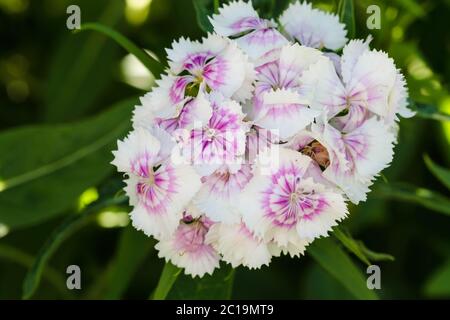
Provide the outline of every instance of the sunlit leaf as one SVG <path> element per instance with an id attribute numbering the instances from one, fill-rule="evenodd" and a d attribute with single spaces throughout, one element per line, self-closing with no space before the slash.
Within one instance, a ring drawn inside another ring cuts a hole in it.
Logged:
<path id="1" fill-rule="evenodd" d="M 367 288 L 366 279 L 361 271 L 356 266 L 344 251 L 332 240 L 328 238 L 325 238 L 316 240 L 308 247 L 307 251 L 322 267 L 345 287 L 355 298 L 362 299 L 376 299 L 378 298 L 375 292 Z"/>

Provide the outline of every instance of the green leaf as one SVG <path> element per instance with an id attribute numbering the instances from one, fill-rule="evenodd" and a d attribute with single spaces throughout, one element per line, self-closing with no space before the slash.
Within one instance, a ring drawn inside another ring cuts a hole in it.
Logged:
<path id="1" fill-rule="evenodd" d="M 338 14 L 340 21 L 346 25 L 347 33 L 347 37 L 352 40 L 355 36 L 356 29 L 355 24 L 355 19 L 354 4 L 353 0 L 341 0 L 339 1 L 338 10 Z"/>
<path id="2" fill-rule="evenodd" d="M 445 214 L 450 216 L 450 199 L 436 192 L 423 188 L 419 188 L 405 184 L 381 184 L 375 191 L 374 195 L 385 198 L 394 199 L 418 204 L 431 210 Z"/>
<path id="3" fill-rule="evenodd" d="M 394 261 L 395 259 L 395 257 L 389 254 L 383 253 L 375 252 L 370 249 L 367 248 L 363 242 L 359 241 L 358 242 L 360 249 L 367 258 L 371 261 Z"/>
<path id="4" fill-rule="evenodd" d="M 440 180 L 450 191 L 450 170 L 440 166 L 433 162 L 429 156 L 425 154 L 424 159 L 424 160 L 428 168 L 438 180 Z"/>
<path id="5" fill-rule="evenodd" d="M 431 275 L 431 276 L 426 283 L 425 289 L 425 293 L 429 296 L 435 298 L 450 297 L 450 260 L 449 260 Z"/>
<path id="6" fill-rule="evenodd" d="M 344 232 L 339 228 L 335 228 L 333 233 L 338 240 L 351 252 L 357 256 L 361 261 L 367 265 L 372 265 L 371 261 L 393 261 L 394 257 L 391 255 L 383 253 L 378 253 L 371 250 L 366 247 L 362 241 L 356 240 L 352 238 L 348 232 Z"/>
<path id="7" fill-rule="evenodd" d="M 59 44 L 55 49 L 55 53 L 51 58 L 50 68 L 48 72 L 49 75 L 45 82 L 43 117 L 46 122 L 74 121 L 92 110 L 99 110 L 95 103 L 111 84 L 114 78 L 111 66 L 118 57 L 118 49 L 104 37 L 98 34 L 88 34 L 75 37 L 70 35 L 64 27 L 61 32 Z M 124 1 L 91 1 L 82 6 L 82 19 L 90 18 L 97 20 L 105 25 L 114 26 L 118 24 L 123 17 L 124 7 Z M 102 12 L 100 16 L 96 16 L 98 12 Z"/>
<path id="8" fill-rule="evenodd" d="M 97 212 L 102 208 L 109 206 L 126 203 L 124 202 L 128 199 L 124 196 L 119 197 L 95 203 L 91 205 L 81 214 L 74 214 L 66 218 L 64 222 L 51 233 L 49 237 L 39 251 L 35 260 L 32 266 L 25 277 L 23 285 L 23 298 L 28 299 L 32 296 L 38 286 L 39 285 L 42 273 L 48 261 L 54 253 L 64 241 L 66 239 L 88 221 L 93 213 Z"/>
<path id="9" fill-rule="evenodd" d="M 222 265 L 220 269 L 216 269 L 212 275 L 205 275 L 201 278 L 193 278 L 190 276 L 184 274 L 180 274 L 177 280 L 172 287 L 166 299 L 183 300 L 191 299 L 196 300 L 223 300 L 231 298 L 235 270 L 228 265 Z"/>
<path id="10" fill-rule="evenodd" d="M 379 299 L 374 291 L 367 288 L 366 279 L 359 269 L 354 264 L 345 252 L 332 240 L 328 238 L 324 238 L 315 241 L 309 246 L 307 250 L 318 263 L 330 274 L 337 280 L 357 299 Z"/>
<path id="11" fill-rule="evenodd" d="M 351 252 L 367 265 L 371 265 L 370 261 L 368 259 L 362 251 L 358 242 L 354 240 L 351 236 L 345 233 L 338 228 L 335 228 L 333 233 L 338 240 Z"/>
<path id="12" fill-rule="evenodd" d="M 124 36 L 118 32 L 108 27 L 98 23 L 87 23 L 82 25 L 80 31 L 88 30 L 92 30 L 97 31 L 109 37 L 115 41 L 126 50 L 130 53 L 134 55 L 155 77 L 159 76 L 164 70 L 164 68 L 162 64 L 152 57 L 145 51 L 137 46 L 132 42 Z"/>
<path id="13" fill-rule="evenodd" d="M 439 110 L 436 106 L 428 104 L 424 104 L 416 102 L 409 100 L 409 105 L 412 110 L 416 112 L 416 115 L 422 118 L 434 120 L 439 121 L 450 121 L 450 114 L 444 113 L 440 111 Z"/>
<path id="14" fill-rule="evenodd" d="M 33 265 L 34 257 L 16 248 L 4 244 L 0 244 L 0 259 L 5 259 L 23 266 L 28 269 Z M 48 281 L 54 288 L 58 290 L 62 297 L 70 299 L 72 296 L 68 290 L 67 290 L 65 278 L 60 273 L 50 266 L 48 266 L 41 276 Z"/>
<path id="15" fill-rule="evenodd" d="M 172 263 L 168 262 L 164 266 L 164 267 L 160 277 L 159 281 L 155 290 L 153 293 L 152 298 L 155 300 L 165 300 L 172 287 L 175 282 L 182 271 L 181 269 L 175 266 Z"/>
<path id="16" fill-rule="evenodd" d="M 26 226 L 43 221 L 55 216 L 72 207 L 81 193 L 88 188 L 96 185 L 111 173 L 113 168 L 110 164 L 112 157 L 111 150 L 115 147 L 117 138 L 124 136 L 130 127 L 131 111 L 137 99 L 130 99 L 116 104 L 106 112 L 84 121 L 70 124 L 30 126 L 9 130 L 0 134 L 0 221 L 11 229 Z"/>
<path id="17" fill-rule="evenodd" d="M 214 9 L 215 4 L 213 0 L 193 0 L 193 4 L 196 14 L 197 22 L 200 28 L 205 32 L 212 32 L 213 28 L 207 16 L 211 16 L 214 12 L 215 7 Z"/>
<path id="18" fill-rule="evenodd" d="M 110 300 L 120 299 L 127 288 L 133 276 L 138 268 L 154 246 L 154 242 L 143 233 L 136 230 L 130 223 L 123 231 L 118 244 L 116 255 L 112 262 L 110 267 L 107 272 L 106 279 L 106 285 L 104 289 L 105 294 L 102 298 Z"/>

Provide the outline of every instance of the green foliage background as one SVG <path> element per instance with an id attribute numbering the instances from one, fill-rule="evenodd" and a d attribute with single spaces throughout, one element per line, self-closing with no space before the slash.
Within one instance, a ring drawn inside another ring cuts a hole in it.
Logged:
<path id="1" fill-rule="evenodd" d="M 199 39 L 210 26 L 204 18 L 219 2 L 210 0 L 95 1 L 81 0 L 0 0 L 0 221 L 0 298 L 106 299 L 164 297 L 176 299 L 207 298 L 371 299 L 442 298 L 450 298 L 450 152 L 450 96 L 449 92 L 450 60 L 449 0 L 354 0 L 356 38 L 362 38 L 368 35 L 366 8 L 373 3 L 381 7 L 381 30 L 372 30 L 372 47 L 389 52 L 406 76 L 413 105 L 420 111 L 417 117 L 401 121 L 399 139 L 393 164 L 378 180 L 367 202 L 351 209 L 351 217 L 329 238 L 316 242 L 301 259 L 276 258 L 270 266 L 255 271 L 239 268 L 234 271 L 225 265 L 211 277 L 193 281 L 167 266 L 158 286 L 164 262 L 156 256 L 153 240 L 134 230 L 126 217 L 126 200 L 121 192 L 122 182 L 109 163 L 116 139 L 124 136 L 129 129 L 132 108 L 138 97 L 151 87 L 151 77 L 130 65 L 128 53 L 114 41 L 100 33 L 92 31 L 73 33 L 66 28 L 66 7 L 71 4 L 80 5 L 82 23 L 99 22 L 118 31 L 140 47 L 157 56 L 164 65 L 165 49 L 181 35 Z M 382 275 L 382 289 L 373 293 L 365 287 L 365 270 L 368 263 L 380 264 Z M 252 0 L 264 17 L 281 12 L 290 0 Z M 82 272 L 82 290 L 66 290 L 66 267 L 72 264 L 80 265 Z M 315 6 L 337 13 L 339 0 L 312 1 Z"/>

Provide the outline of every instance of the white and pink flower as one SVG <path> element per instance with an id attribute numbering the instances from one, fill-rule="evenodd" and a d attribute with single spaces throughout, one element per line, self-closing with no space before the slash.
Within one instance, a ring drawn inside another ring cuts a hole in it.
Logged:
<path id="1" fill-rule="evenodd" d="M 267 53 L 288 43 L 288 40 L 276 29 L 276 25 L 273 21 L 260 18 L 257 12 L 252 6 L 251 1 L 247 2 L 240 0 L 223 5 L 218 14 L 214 14 L 210 20 L 215 32 L 220 35 L 232 38 L 243 51 L 251 58 L 255 60 Z"/>
<path id="2" fill-rule="evenodd" d="M 113 152 L 115 157 L 112 163 L 117 167 L 118 171 L 123 172 L 127 175 L 126 186 L 125 190 L 130 200 L 130 205 L 134 207 L 130 214 L 134 227 L 148 235 L 158 238 L 164 235 L 169 234 L 175 230 L 182 216 L 183 210 L 201 186 L 200 178 L 189 165 L 172 163 L 170 156 L 172 146 L 168 140 L 159 140 L 146 129 L 141 128 L 132 132 L 122 141 L 118 141 L 118 150 Z"/>
<path id="3" fill-rule="evenodd" d="M 218 268 L 220 259 L 219 255 L 212 245 L 206 242 L 206 238 L 213 223 L 207 218 L 203 216 L 197 216 L 187 209 L 173 234 L 163 238 L 156 244 L 155 248 L 159 251 L 158 256 L 170 262 L 176 266 L 184 269 L 186 274 L 201 277 L 206 274 L 212 274 L 214 269 Z"/>
<path id="4" fill-rule="evenodd" d="M 368 48 L 371 38 L 347 41 L 345 28 L 336 15 L 320 11 L 304 1 L 291 4 L 280 17 L 281 32 L 274 21 L 260 18 L 250 1 L 237 0 L 224 4 L 210 20 L 216 32 L 197 42 L 182 37 L 168 49 L 168 67 L 151 92 L 144 95 L 133 113 L 133 131 L 119 143 L 112 162 L 126 177 L 125 191 L 133 208 L 130 215 L 134 227 L 157 239 L 158 255 L 194 277 L 213 273 L 222 260 L 234 267 L 260 268 L 282 254 L 298 258 L 316 238 L 327 236 L 348 214 L 347 201 L 358 203 L 365 200 L 375 179 L 391 163 L 396 142 L 399 116 L 409 117 L 415 114 L 407 108 L 407 91 L 404 77 L 386 53 Z M 336 52 L 343 47 L 342 54 Z"/>

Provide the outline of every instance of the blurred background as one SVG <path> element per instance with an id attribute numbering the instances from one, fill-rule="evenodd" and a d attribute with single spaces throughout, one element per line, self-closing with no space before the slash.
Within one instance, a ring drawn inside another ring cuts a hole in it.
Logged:
<path id="1" fill-rule="evenodd" d="M 128 129 L 132 107 L 138 97 L 151 88 L 155 78 L 139 62 L 111 40 L 98 33 L 87 31 L 74 34 L 66 28 L 66 7 L 76 3 L 81 9 L 81 22 L 100 22 L 117 30 L 164 62 L 166 47 L 181 36 L 200 38 L 205 33 L 199 28 L 193 2 L 186 0 L 80 0 L 0 0 L 0 299 L 21 299 L 23 280 L 38 256 L 42 258 L 43 247 L 52 232 L 73 217 L 90 210 L 91 214 L 66 230 L 42 271 L 42 280 L 31 298 L 40 299 L 147 298 L 157 283 L 163 264 L 153 248 L 154 242 L 130 227 L 125 202 L 101 203 L 102 199 L 120 199 L 121 178 L 109 163 L 116 139 L 124 136 Z M 450 113 L 449 81 L 450 77 L 450 0 L 357 0 L 355 4 L 357 38 L 365 38 L 370 33 L 375 37 L 371 47 L 387 51 L 406 76 L 411 98 L 424 106 L 424 115 L 401 121 L 399 139 L 393 163 L 378 180 L 366 203 L 351 208 L 351 215 L 344 223 L 345 230 L 372 250 L 394 256 L 394 262 L 384 256 L 377 263 L 381 269 L 381 290 L 376 292 L 383 299 L 450 298 L 450 192 L 425 163 L 424 154 L 443 168 L 450 168 L 450 123 L 444 113 Z M 231 298 L 354 299 L 354 293 L 308 254 L 301 258 L 275 258 L 270 266 L 255 271 L 239 268 L 235 274 Z M 66 286 L 66 267 L 72 264 L 79 265 L 82 271 L 82 290 L 67 291 Z M 381 30 L 368 30 L 366 7 L 375 3 L 381 7 Z M 324 10 L 336 11 L 338 1 L 311 1 Z M 367 267 L 347 250 L 343 249 L 364 275 Z M 265 15 L 266 0 L 254 0 L 255 6 Z M 281 1 L 273 10 L 279 11 L 290 1 Z M 184 297 L 172 291 L 170 297 Z"/>

